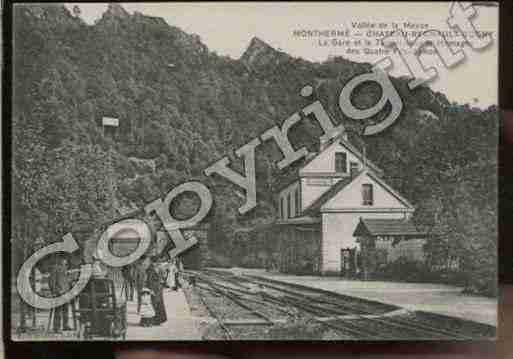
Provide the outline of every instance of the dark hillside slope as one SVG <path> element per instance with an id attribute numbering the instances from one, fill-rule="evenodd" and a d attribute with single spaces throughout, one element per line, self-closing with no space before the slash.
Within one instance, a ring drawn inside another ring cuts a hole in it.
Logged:
<path id="1" fill-rule="evenodd" d="M 24 154 L 15 158 L 15 196 L 26 208 L 43 213 L 58 197 L 52 191 L 59 176 L 50 174 L 45 180 L 50 184 L 44 196 L 32 201 L 21 199 L 30 185 L 22 178 L 35 178 L 27 169 L 30 156 L 35 156 L 35 142 L 44 151 L 52 168 L 56 149 L 97 146 L 101 157 L 110 141 L 103 138 L 100 123 L 102 116 L 118 117 L 121 123 L 117 137 L 113 143 L 118 200 L 141 206 L 170 190 L 176 184 L 195 178 L 209 184 L 218 199 L 213 216 L 217 221 L 221 247 L 229 245 L 230 233 L 237 226 L 272 220 L 275 212 L 274 193 L 279 172 L 273 163 L 280 158 L 276 146 L 265 146 L 257 151 L 257 174 L 259 207 L 242 218 L 236 215 L 241 201 L 227 181 L 206 179 L 201 172 L 206 166 L 247 142 L 274 124 L 279 124 L 289 116 L 311 102 L 298 94 L 305 84 L 313 84 L 316 94 L 335 119 L 354 132 L 360 132 L 364 123 L 345 118 L 338 107 L 338 96 L 343 85 L 354 75 L 370 71 L 370 64 L 355 63 L 339 57 L 322 63 L 313 63 L 276 50 L 254 37 L 240 60 L 224 57 L 210 51 L 196 35 L 190 35 L 158 18 L 137 13 L 129 14 L 120 5 L 112 5 L 94 25 L 88 25 L 60 5 L 16 5 L 14 16 L 14 141 Z M 450 103 L 443 94 L 433 92 L 426 87 L 409 91 L 406 79 L 392 79 L 403 100 L 404 109 L 396 124 L 382 134 L 365 138 L 368 156 L 384 170 L 386 179 L 417 206 L 416 221 L 452 244 L 457 254 L 469 259 L 468 264 L 494 260 L 496 244 L 495 222 L 496 216 L 496 150 L 497 112 L 495 107 L 482 111 L 469 106 Z M 70 198 L 65 211 L 72 218 L 87 217 L 95 221 L 105 214 L 97 209 L 106 207 L 106 196 L 94 196 L 92 184 L 85 192 Z M 306 144 L 312 150 L 317 149 L 320 130 L 314 124 L 305 121 L 291 133 L 295 146 Z M 354 96 L 355 106 L 370 107 L 380 95 L 379 87 L 365 83 Z M 157 170 L 139 173 L 130 157 L 156 160 Z M 187 199 L 176 210 L 185 215 L 195 208 L 195 200 Z M 81 196 L 85 196 L 90 206 L 72 205 Z M 379 121 L 379 115 L 368 121 Z"/>

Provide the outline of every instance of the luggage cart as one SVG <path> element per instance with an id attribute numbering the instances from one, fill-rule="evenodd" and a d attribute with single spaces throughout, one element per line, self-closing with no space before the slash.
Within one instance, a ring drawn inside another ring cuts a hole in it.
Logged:
<path id="1" fill-rule="evenodd" d="M 104 278 L 92 278 L 84 289 L 73 302 L 72 309 L 74 323 L 79 338 L 87 340 L 96 338 L 101 339 L 126 339 L 127 317 L 126 303 L 119 306 L 116 300 L 114 284 L 112 280 Z"/>

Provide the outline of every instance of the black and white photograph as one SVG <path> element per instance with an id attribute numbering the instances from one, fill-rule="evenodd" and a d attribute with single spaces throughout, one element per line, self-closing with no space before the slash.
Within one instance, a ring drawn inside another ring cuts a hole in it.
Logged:
<path id="1" fill-rule="evenodd" d="M 496 340 L 498 293 L 498 70 L 499 6 L 493 2 L 237 2 L 17 3 L 12 6 L 12 76 L 10 228 L 2 246 L 10 255 L 9 289 L 11 341 L 20 342 L 117 341 L 324 341 L 473 341 Z"/>

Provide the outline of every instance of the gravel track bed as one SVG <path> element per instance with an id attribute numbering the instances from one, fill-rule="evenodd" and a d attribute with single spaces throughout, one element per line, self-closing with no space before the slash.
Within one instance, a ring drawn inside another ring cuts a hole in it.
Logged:
<path id="1" fill-rule="evenodd" d="M 496 328 L 492 326 L 426 312 L 413 312 L 375 319 L 359 317 L 352 319 L 330 319 L 321 321 L 315 318 L 324 318 L 340 315 L 383 314 L 399 308 L 390 305 L 334 294 L 319 292 L 313 288 L 304 289 L 294 285 L 270 283 L 274 288 L 257 284 L 250 279 L 248 283 L 244 282 L 245 277 L 225 276 L 209 276 L 209 280 L 214 283 L 202 282 L 201 287 L 213 287 L 217 289 L 208 290 L 197 287 L 189 290 L 187 297 L 196 309 L 196 315 L 211 317 L 211 313 L 202 305 L 200 296 L 220 320 L 241 321 L 241 323 L 226 325 L 232 339 L 241 340 L 389 340 L 404 339 L 408 340 L 439 339 L 445 340 L 478 338 L 489 339 L 496 336 Z M 203 335 L 206 340 L 227 339 L 226 331 L 218 324 L 210 320 L 208 325 L 204 325 Z M 257 315 L 215 290 L 225 293 L 227 289 L 237 289 L 229 295 L 234 295 L 246 306 L 251 308 L 262 315 Z M 271 325 L 244 324 L 244 320 L 266 322 L 262 316 L 278 321 Z M 268 299 L 262 292 L 278 300 L 278 304 Z M 285 294 L 280 288 L 285 289 Z"/>

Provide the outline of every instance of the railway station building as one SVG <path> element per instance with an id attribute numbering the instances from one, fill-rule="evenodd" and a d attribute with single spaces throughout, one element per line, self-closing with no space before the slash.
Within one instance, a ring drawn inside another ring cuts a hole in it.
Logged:
<path id="1" fill-rule="evenodd" d="M 281 187 L 277 194 L 279 217 L 269 233 L 261 232 L 260 236 L 272 237 L 274 258 L 273 265 L 282 272 L 332 274 L 349 277 L 358 276 L 367 278 L 380 269 L 380 266 L 403 256 L 413 260 L 423 261 L 423 245 L 426 237 L 417 230 L 411 219 L 415 209 L 412 204 L 382 179 L 383 171 L 365 157 L 344 134 L 328 142 L 321 143 L 319 152 L 310 153 L 288 182 Z"/>

